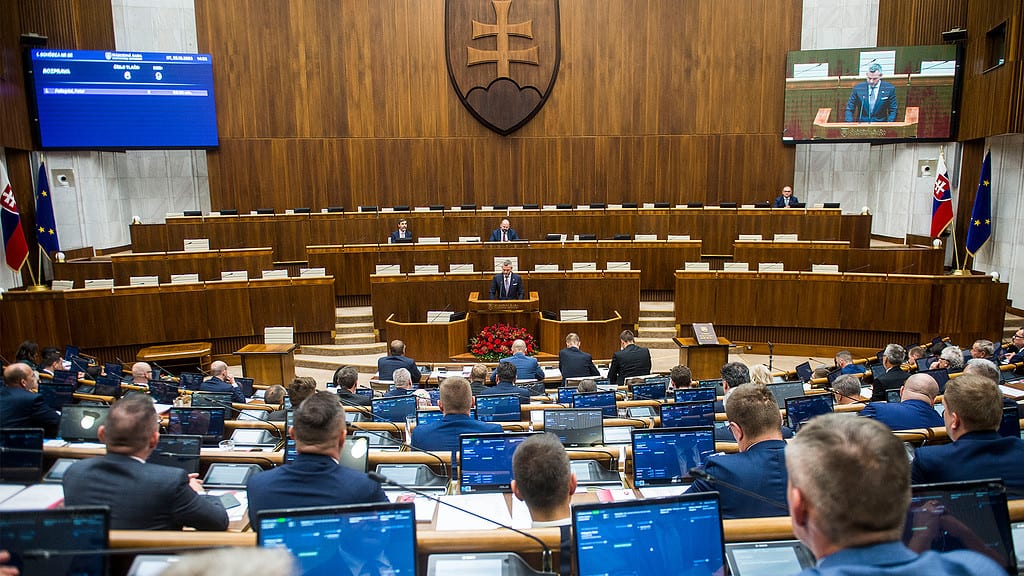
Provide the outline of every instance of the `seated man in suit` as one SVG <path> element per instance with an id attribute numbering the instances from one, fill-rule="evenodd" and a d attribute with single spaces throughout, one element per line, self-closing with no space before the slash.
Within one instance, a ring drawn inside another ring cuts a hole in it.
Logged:
<path id="1" fill-rule="evenodd" d="M 861 381 L 855 376 L 851 374 L 843 374 L 835 379 L 832 385 L 832 391 L 835 405 L 842 405 L 863 403 L 865 399 L 861 395 Z"/>
<path id="2" fill-rule="evenodd" d="M 943 420 L 952 443 L 948 444 L 921 447 L 916 451 L 912 469 L 912 482 L 917 483 L 933 483 L 963 481 L 990 478 L 1001 478 L 1013 498 L 1019 497 L 1024 489 L 1024 441 L 1017 437 L 1001 437 L 997 431 L 1001 422 L 1003 401 L 998 386 L 988 379 L 977 375 L 966 374 L 948 381 L 942 401 L 945 405 Z"/>
<path id="3" fill-rule="evenodd" d="M 394 388 L 385 393 L 383 397 L 395 397 L 407 395 L 413 393 L 413 384 L 408 370 L 404 368 L 401 368 L 394 371 L 393 378 Z"/>
<path id="4" fill-rule="evenodd" d="M 785 444 L 781 431 L 781 417 L 776 400 L 765 386 L 751 384 L 738 387 L 729 393 L 726 413 L 729 420 L 729 426 L 738 445 L 739 453 L 712 455 L 703 468 L 710 478 L 695 480 L 689 492 L 720 491 L 721 510 L 724 518 L 744 518 L 787 515 L 786 498 L 787 475 L 785 465 Z M 760 495 L 777 504 L 760 501 L 732 489 L 730 484 Z"/>
<path id="5" fill-rule="evenodd" d="M 968 352 L 969 356 L 965 356 L 965 362 L 969 361 L 972 358 L 979 358 L 989 360 L 995 363 L 996 361 L 994 357 L 995 345 L 992 341 L 984 339 L 979 339 L 974 342 L 971 348 Z"/>
<path id="6" fill-rule="evenodd" d="M 472 366 L 470 374 L 470 383 L 473 395 L 476 396 L 483 394 L 490 384 L 487 382 L 489 370 L 486 365 L 478 363 Z"/>
<path id="7" fill-rule="evenodd" d="M 267 421 L 274 422 L 282 422 L 286 421 L 286 411 L 284 407 L 284 402 L 287 392 L 285 388 L 278 383 L 269 387 L 264 394 L 264 402 L 266 405 L 274 408 L 274 410 L 268 414 Z"/>
<path id="8" fill-rule="evenodd" d="M 142 362 L 137 362 L 132 365 L 131 384 L 137 386 L 144 386 L 148 388 L 148 381 L 152 378 L 153 372 L 151 367 L 148 363 Z"/>
<path id="9" fill-rule="evenodd" d="M 792 187 L 787 185 L 783 187 L 780 195 L 775 198 L 773 205 L 774 208 L 784 208 L 793 207 L 799 203 L 799 199 L 793 195 Z"/>
<path id="10" fill-rule="evenodd" d="M 690 388 L 695 386 L 692 376 L 692 371 L 686 366 L 678 365 L 671 368 L 669 375 L 672 389 L 677 390 Z"/>
<path id="11" fill-rule="evenodd" d="M 512 262 L 506 259 L 501 265 L 501 272 L 493 276 L 491 285 L 489 291 L 489 299 L 508 300 L 521 300 L 525 298 L 523 285 L 521 276 L 512 272 Z"/>
<path id="12" fill-rule="evenodd" d="M 414 447 L 424 450 L 454 451 L 459 449 L 459 435 L 471 433 L 501 433 L 503 430 L 500 424 L 478 421 L 470 416 L 475 401 L 468 381 L 461 377 L 449 377 L 440 384 L 438 405 L 444 415 L 441 420 L 413 428 L 411 443 Z"/>
<path id="13" fill-rule="evenodd" d="M 526 355 L 527 349 L 526 343 L 521 339 L 517 339 L 513 341 L 511 348 L 513 355 L 500 359 L 499 367 L 501 363 L 511 363 L 515 365 L 517 370 L 517 378 L 523 380 L 530 379 L 534 379 L 538 381 L 543 381 L 545 376 L 536 359 Z M 497 367 L 491 374 L 491 381 L 496 382 Z"/>
<path id="14" fill-rule="evenodd" d="M 516 498 L 526 503 L 532 519 L 531 528 L 560 527 L 560 560 L 559 575 L 570 576 L 572 559 L 570 500 L 576 489 L 578 479 L 572 471 L 569 456 L 555 434 L 545 433 L 526 438 L 516 449 L 512 458 L 513 479 L 511 483 L 511 489 Z"/>
<path id="15" fill-rule="evenodd" d="M 910 375 L 900 368 L 905 360 L 905 352 L 902 346 L 895 344 L 888 344 L 884 350 L 882 360 L 883 365 L 886 371 L 883 375 L 875 378 L 873 383 L 871 401 L 876 402 L 885 401 L 887 397 L 887 390 L 900 388 Z"/>
<path id="16" fill-rule="evenodd" d="M 949 346 L 942 349 L 937 359 L 930 364 L 929 369 L 946 369 L 948 372 L 953 373 L 961 371 L 964 365 L 964 353 L 956 346 Z"/>
<path id="17" fill-rule="evenodd" d="M 650 374 L 652 365 L 650 351 L 635 344 L 635 335 L 629 330 L 625 330 L 620 333 L 620 351 L 614 353 L 609 367 L 608 378 L 609 382 L 614 384 L 618 387 L 624 386 L 625 378 L 633 376 L 640 376 Z"/>
<path id="18" fill-rule="evenodd" d="M 199 391 L 206 392 L 231 393 L 232 397 L 231 402 L 244 404 L 246 400 L 240 388 L 235 384 L 234 379 L 228 370 L 227 364 L 222 361 L 214 361 L 211 365 L 210 372 L 212 377 L 201 383 Z"/>
<path id="19" fill-rule="evenodd" d="M 871 63 L 865 76 L 865 81 L 857 84 L 853 87 L 845 109 L 845 121 L 862 123 L 879 122 L 895 122 L 898 111 L 898 105 L 895 88 L 892 84 L 881 80 L 883 73 L 881 65 L 877 63 Z"/>
<path id="20" fill-rule="evenodd" d="M 345 414 L 334 394 L 327 392 L 317 392 L 305 400 L 294 412 L 293 425 L 287 434 L 295 440 L 297 455 L 293 462 L 252 476 L 248 481 L 247 490 L 250 522 L 255 525 L 258 512 L 266 509 L 330 506 L 388 501 L 380 485 L 372 481 L 363 473 L 341 466 L 339 462 L 347 431 Z"/>
<path id="21" fill-rule="evenodd" d="M 109 506 L 111 513 L 111 529 L 130 530 L 179 530 L 186 526 L 201 530 L 226 530 L 229 522 L 227 514 L 218 497 L 206 495 L 197 474 L 186 474 L 185 470 L 145 462 L 159 442 L 159 421 L 152 398 L 144 394 L 132 393 L 112 404 L 105 423 L 98 428 L 99 439 L 106 445 L 106 455 L 76 461 L 66 472 L 63 483 L 66 506 Z"/>
<path id="22" fill-rule="evenodd" d="M 304 400 L 316 392 L 317 384 L 315 380 L 311 377 L 306 376 L 302 377 L 296 376 L 288 386 L 288 396 L 293 410 L 297 408 Z"/>
<path id="23" fill-rule="evenodd" d="M 943 418 L 932 408 L 939 391 L 938 385 L 932 376 L 925 374 L 913 374 L 906 380 L 900 391 L 901 402 L 897 403 L 875 402 L 868 403 L 860 413 L 862 417 L 873 418 L 885 424 L 892 430 L 939 427 L 943 426 Z"/>
<path id="24" fill-rule="evenodd" d="M 575 333 L 569 333 L 565 338 L 566 347 L 559 352 L 559 368 L 564 382 L 566 378 L 583 377 L 598 377 L 600 373 L 594 364 L 590 354 L 580 350 L 580 337 Z"/>
<path id="25" fill-rule="evenodd" d="M 801 571 L 800 576 L 823 575 L 862 575 L 899 576 L 969 574 L 976 576 L 1005 575 L 1005 570 L 989 558 L 973 551 L 960 550 L 946 553 L 928 551 L 920 555 L 900 542 L 911 497 L 909 463 L 902 443 L 884 425 L 869 419 L 851 417 L 845 414 L 826 414 L 809 421 L 786 447 L 786 461 L 789 479 L 788 500 L 793 533 L 817 557 L 817 566 Z"/>
<path id="26" fill-rule="evenodd" d="M 500 362 L 495 371 L 497 382 L 496 386 L 488 387 L 477 395 L 479 396 L 497 394 L 519 394 L 521 404 L 528 404 L 531 399 L 531 395 L 530 391 L 524 388 L 515 386 L 517 375 L 517 368 L 515 364 L 511 362 Z"/>
<path id="27" fill-rule="evenodd" d="M 395 339 L 389 344 L 389 355 L 381 358 L 377 362 L 378 372 L 377 376 L 379 380 L 393 380 L 393 372 L 400 368 L 405 368 L 411 376 L 413 383 L 420 383 L 422 376 L 413 359 L 405 356 L 406 346 L 403 341 Z"/>
<path id="28" fill-rule="evenodd" d="M 45 437 L 55 438 L 59 429 L 60 415 L 48 405 L 38 393 L 39 376 L 29 365 L 22 363 L 16 363 L 7 366 L 3 371 L 4 385 L 0 390 L 0 428 L 43 428 Z"/>
<path id="29" fill-rule="evenodd" d="M 519 240 L 519 238 L 515 230 L 510 228 L 510 222 L 507 218 L 501 220 L 499 228 L 494 230 L 490 236 L 489 241 L 492 242 L 511 242 Z"/>
<path id="30" fill-rule="evenodd" d="M 55 370 L 63 370 L 63 360 L 60 351 L 54 347 L 47 347 L 42 349 L 41 356 L 40 373 L 45 373 L 52 377 Z M 120 373 L 116 376 L 120 377 Z"/>
<path id="31" fill-rule="evenodd" d="M 389 243 L 409 242 L 413 241 L 413 236 L 408 229 L 407 219 L 402 219 L 398 221 L 397 229 L 390 234 Z"/>
<path id="32" fill-rule="evenodd" d="M 862 374 L 866 372 L 866 367 L 862 364 L 858 364 L 854 363 L 852 355 L 848 350 L 842 350 L 835 355 L 835 363 L 840 369 L 842 374 Z"/>
<path id="33" fill-rule="evenodd" d="M 342 366 L 336 370 L 333 376 L 333 382 L 337 389 L 337 395 L 341 404 L 349 406 L 370 406 L 372 403 L 372 398 L 355 393 L 358 383 L 358 372 L 353 366 Z"/>
<path id="34" fill-rule="evenodd" d="M 1004 350 L 1004 363 L 1013 364 L 1024 362 L 1024 327 L 1022 327 L 1017 329 L 1012 337 L 1012 344 Z"/>

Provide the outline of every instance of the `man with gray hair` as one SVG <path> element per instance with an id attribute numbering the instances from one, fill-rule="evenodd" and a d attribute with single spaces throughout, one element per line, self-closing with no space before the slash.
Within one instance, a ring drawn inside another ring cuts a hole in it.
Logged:
<path id="1" fill-rule="evenodd" d="M 835 355 L 835 363 L 841 370 L 841 374 L 861 374 L 866 372 L 866 368 L 861 364 L 854 363 L 852 355 L 848 350 L 842 350 Z"/>
<path id="2" fill-rule="evenodd" d="M 845 121 L 861 123 L 884 122 L 895 122 L 898 111 L 898 105 L 895 87 L 890 83 L 882 81 L 883 71 L 882 66 L 875 61 L 868 68 L 865 74 L 865 81 L 854 85 L 845 109 Z"/>
<path id="3" fill-rule="evenodd" d="M 494 300 L 521 300 L 525 298 L 521 276 L 512 272 L 512 264 L 511 260 L 506 260 L 501 263 L 501 272 L 493 276 L 489 292 L 489 299 Z"/>
<path id="4" fill-rule="evenodd" d="M 985 339 L 979 339 L 974 342 L 969 352 L 970 358 L 979 358 L 994 361 L 993 357 L 995 350 L 995 346 L 993 342 Z"/>
<path id="5" fill-rule="evenodd" d="M 939 391 L 938 385 L 932 376 L 925 374 L 914 374 L 907 379 L 900 390 L 901 401 L 897 403 L 875 402 L 868 403 L 860 413 L 862 417 L 873 418 L 883 423 L 893 430 L 940 427 L 944 425 L 942 417 L 932 408 Z"/>
<path id="6" fill-rule="evenodd" d="M 230 393 L 232 397 L 230 402 L 244 404 L 246 400 L 242 392 L 240 387 L 235 384 L 234 377 L 230 374 L 227 364 L 222 361 L 214 361 L 211 365 L 210 371 L 211 377 L 200 385 L 199 391 L 205 392 Z"/>
<path id="7" fill-rule="evenodd" d="M 931 369 L 945 369 L 950 372 L 959 372 L 963 368 L 964 362 L 964 355 L 958 347 L 954 346 L 948 346 L 940 351 L 939 357 L 928 367 Z"/>
<path id="8" fill-rule="evenodd" d="M 989 379 L 994 383 L 998 384 L 1001 380 L 999 368 L 990 360 L 982 358 L 973 358 L 966 363 L 963 369 L 963 374 L 975 374 Z"/>
<path id="9" fill-rule="evenodd" d="M 387 397 L 394 397 L 407 395 L 413 393 L 411 376 L 408 370 L 404 368 L 401 368 L 394 371 L 392 378 L 394 383 L 394 388 L 388 391 L 384 396 Z"/>
<path id="10" fill-rule="evenodd" d="M 910 374 L 900 369 L 906 358 L 905 349 L 897 344 L 888 344 L 884 350 L 882 360 L 886 372 L 873 380 L 871 402 L 886 401 L 888 389 L 900 389 Z"/>
<path id="11" fill-rule="evenodd" d="M 517 379 L 522 380 L 533 379 L 543 383 L 545 376 L 543 370 L 540 368 L 539 363 L 535 358 L 526 355 L 527 350 L 527 346 L 524 340 L 520 339 L 515 339 L 511 346 L 512 355 L 500 359 L 499 364 L 509 362 L 516 366 Z M 491 379 L 492 383 L 496 382 L 497 368 L 491 373 Z"/>
<path id="12" fill-rule="evenodd" d="M 787 445 L 785 457 L 788 474 L 788 502 L 794 535 L 817 557 L 817 566 L 801 571 L 800 576 L 820 575 L 825 576 L 866 575 L 899 576 L 971 574 L 988 576 L 1005 575 L 1005 571 L 989 558 L 975 552 L 962 550 L 942 554 L 930 551 L 919 554 L 902 545 L 901 538 L 911 497 L 910 466 L 902 443 L 882 424 L 873 420 L 840 414 L 826 414 L 809 421 Z"/>
<path id="13" fill-rule="evenodd" d="M 832 391 L 836 405 L 843 405 L 860 403 L 864 400 L 861 395 L 861 384 L 860 379 L 851 374 L 843 374 L 835 379 L 832 385 Z"/>

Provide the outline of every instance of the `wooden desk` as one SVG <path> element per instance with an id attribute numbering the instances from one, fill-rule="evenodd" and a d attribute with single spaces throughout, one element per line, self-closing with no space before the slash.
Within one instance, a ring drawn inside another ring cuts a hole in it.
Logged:
<path id="1" fill-rule="evenodd" d="M 234 352 L 241 358 L 244 375 L 263 385 L 273 385 L 277 384 L 285 386 L 295 378 L 294 351 L 299 345 L 294 344 L 249 344 Z"/>
<path id="2" fill-rule="evenodd" d="M 679 348 L 679 364 L 690 368 L 694 379 L 714 379 L 721 376 L 721 367 L 728 362 L 729 348 L 733 345 L 730 341 L 722 337 L 718 337 L 718 344 L 701 345 L 693 338 L 672 338 Z"/>
<path id="3" fill-rule="evenodd" d="M 145 347 L 136 354 L 136 359 L 141 362 L 156 363 L 165 368 L 175 367 L 188 370 L 197 365 L 204 371 L 210 371 L 212 344 L 208 342 L 196 342 L 188 343 L 161 345 Z"/>

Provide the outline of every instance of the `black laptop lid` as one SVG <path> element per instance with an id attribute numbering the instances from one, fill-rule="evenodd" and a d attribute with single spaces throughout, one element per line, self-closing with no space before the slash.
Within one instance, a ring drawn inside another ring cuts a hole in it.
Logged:
<path id="1" fill-rule="evenodd" d="M 73 402 L 73 396 L 76 385 L 69 383 L 62 383 L 40 382 L 38 388 L 38 392 L 43 398 L 45 403 L 54 410 L 61 411 L 65 405 Z"/>
<path id="2" fill-rule="evenodd" d="M 113 377 L 117 377 L 119 380 L 123 375 L 123 368 L 122 364 L 118 363 L 104 363 L 104 371 L 105 375 Z"/>
<path id="3" fill-rule="evenodd" d="M 925 370 L 918 372 L 921 374 L 926 374 L 932 377 L 938 385 L 940 394 L 944 394 L 945 387 L 949 379 L 948 369 L 938 368 L 933 370 Z"/>
<path id="4" fill-rule="evenodd" d="M 179 468 L 184 470 L 188 473 L 199 473 L 201 447 L 203 442 L 202 435 L 185 435 L 165 434 L 160 436 L 158 444 L 156 448 L 147 459 L 147 462 L 157 464 Z"/>
<path id="5" fill-rule="evenodd" d="M 803 382 L 784 382 L 780 383 L 767 384 L 767 387 L 775 399 L 779 408 L 781 409 L 785 408 L 785 401 L 790 398 L 801 397 L 805 395 Z"/>
<path id="6" fill-rule="evenodd" d="M 808 361 L 805 361 L 795 366 L 795 371 L 800 380 L 804 382 L 809 382 L 812 378 L 813 370 L 812 370 Z"/>
<path id="7" fill-rule="evenodd" d="M 122 394 L 120 378 L 113 376 L 100 376 L 95 379 L 96 382 L 93 394 L 101 396 L 107 396 L 116 398 L 120 398 Z"/>
<path id="8" fill-rule="evenodd" d="M 555 434 L 564 446 L 590 446 L 602 444 L 603 440 L 603 423 L 602 412 L 601 408 L 576 409 L 566 408 L 568 409 L 545 409 L 543 413 L 544 421 L 544 431 Z"/>
<path id="9" fill-rule="evenodd" d="M 56 384 L 77 384 L 77 372 L 73 371 L 59 370 L 55 370 L 53 375 L 52 382 Z"/>
<path id="10" fill-rule="evenodd" d="M 149 395 L 153 398 L 156 403 L 161 404 L 172 405 L 179 394 L 178 384 L 171 382 L 167 382 L 160 380 L 151 380 L 148 382 L 149 390 Z"/>
<path id="11" fill-rule="evenodd" d="M 187 390 L 196 391 L 200 389 L 203 379 L 203 375 L 200 373 L 182 372 L 179 377 L 179 381 L 180 387 Z"/>
<path id="12" fill-rule="evenodd" d="M 1001 436 L 1008 437 L 1015 437 L 1019 438 L 1021 433 L 1019 410 L 1015 404 L 1014 406 L 1004 406 L 1003 409 L 1001 422 L 998 431 Z"/>
<path id="13" fill-rule="evenodd" d="M 517 446 L 534 432 L 517 433 L 467 434 L 460 435 L 459 468 L 459 488 L 461 493 L 496 492 L 509 492 L 512 478 L 512 456 Z"/>
<path id="14" fill-rule="evenodd" d="M 11 556 L 10 565 L 18 567 L 22 575 L 69 576 L 106 576 L 108 569 L 108 554 L 60 555 L 60 551 L 102 551 L 109 548 L 109 509 L 105 507 L 71 507 L 45 510 L 5 511 L 0 517 L 0 549 L 7 550 Z M 57 554 L 25 554 L 32 551 L 49 551 Z"/>
<path id="15" fill-rule="evenodd" d="M 98 442 L 98 428 L 104 423 L 109 412 L 109 406 L 83 405 L 66 405 L 62 411 L 59 430 L 59 436 L 69 442 Z"/>
<path id="16" fill-rule="evenodd" d="M 249 398 L 253 397 L 254 393 L 254 378 L 239 377 L 235 377 L 234 380 L 241 390 L 245 398 Z"/>
<path id="17" fill-rule="evenodd" d="M 42 464 L 44 431 L 40 428 L 2 428 L 0 432 L 0 448 L 3 452 L 0 462 L 0 482 L 27 483 L 34 483 L 39 481 L 42 473 Z"/>
<path id="18" fill-rule="evenodd" d="M 204 445 L 217 445 L 223 437 L 224 428 L 225 408 L 172 407 L 169 412 L 169 417 L 167 429 L 169 434 L 197 435 L 202 436 Z"/>
<path id="19" fill-rule="evenodd" d="M 641 429 L 631 429 L 634 476 L 634 485 L 639 488 L 657 485 L 680 484 L 688 481 L 691 477 L 689 472 L 691 468 L 703 465 L 715 449 L 713 433 L 714 426 Z"/>

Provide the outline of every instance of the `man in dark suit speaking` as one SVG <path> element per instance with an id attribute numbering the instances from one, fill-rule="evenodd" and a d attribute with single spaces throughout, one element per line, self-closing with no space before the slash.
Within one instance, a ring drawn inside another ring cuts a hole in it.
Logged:
<path id="1" fill-rule="evenodd" d="M 620 335 L 620 351 L 614 353 L 608 372 L 608 381 L 622 387 L 627 377 L 651 374 L 652 363 L 649 349 L 636 346 L 634 334 L 629 330 L 624 330 Z"/>
<path id="2" fill-rule="evenodd" d="M 131 394 L 118 401 L 111 407 L 106 422 L 98 428 L 98 437 L 106 446 L 106 455 L 76 461 L 66 472 L 63 483 L 66 506 L 109 506 L 111 511 L 111 529 L 130 530 L 178 530 L 186 526 L 201 530 L 225 530 L 228 526 L 228 516 L 219 499 L 206 495 L 197 474 L 188 474 L 182 469 L 149 463 L 145 461 L 157 446 L 159 438 L 159 421 L 151 397 L 141 394 Z"/>
<path id="3" fill-rule="evenodd" d="M 524 299 L 524 292 L 521 276 L 512 272 L 512 262 L 506 259 L 501 265 L 501 272 L 493 277 L 489 293 L 489 299 L 510 300 L 519 300 Z"/>
<path id="4" fill-rule="evenodd" d="M 876 122 L 895 122 L 898 111 L 898 104 L 894 86 L 890 83 L 881 80 L 883 74 L 881 65 L 874 63 L 869 66 L 865 76 L 866 80 L 855 85 L 852 90 L 845 111 L 845 121 L 865 123 Z"/>

